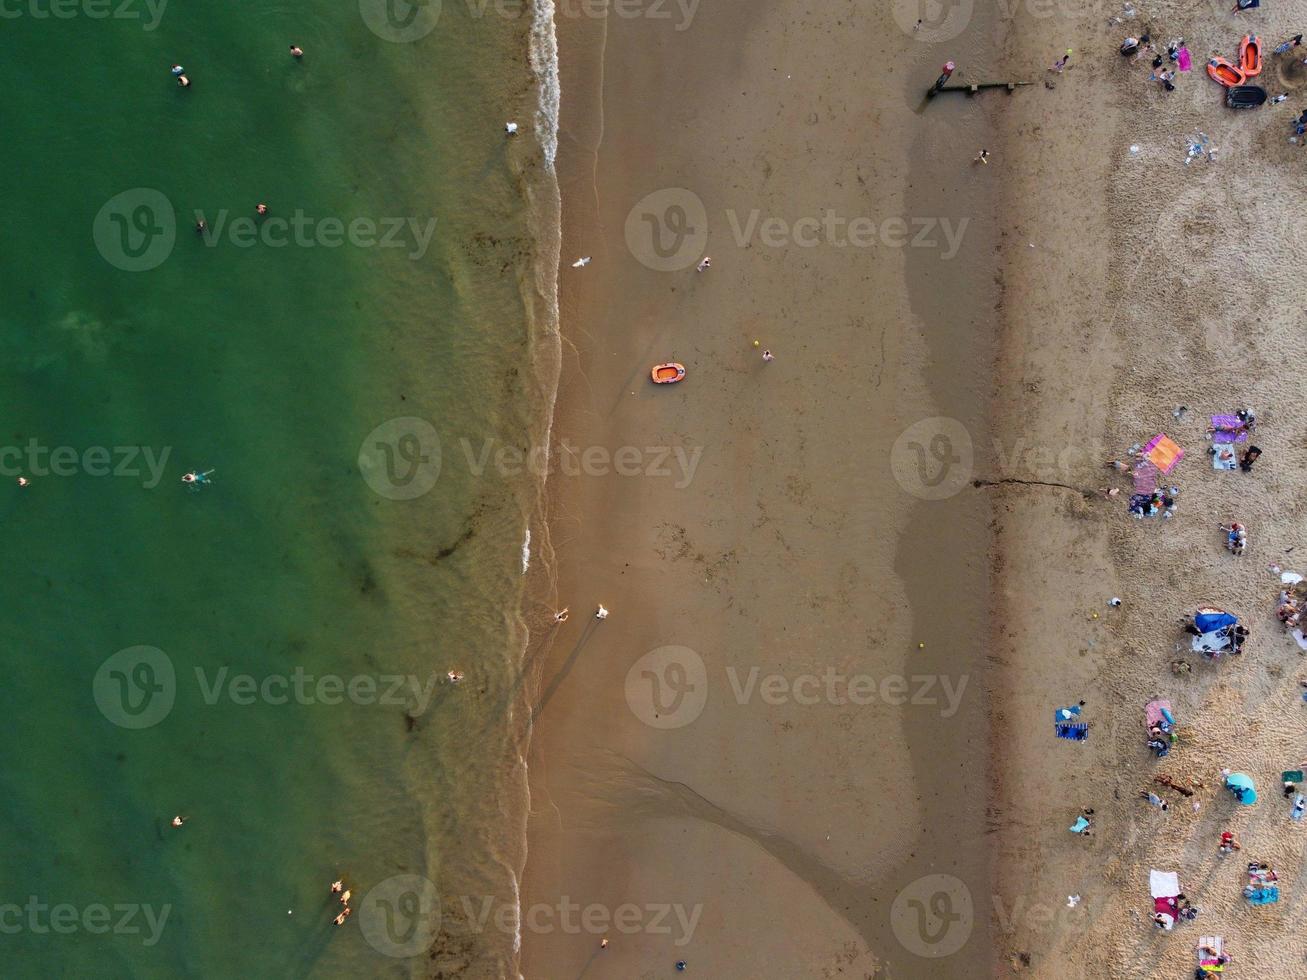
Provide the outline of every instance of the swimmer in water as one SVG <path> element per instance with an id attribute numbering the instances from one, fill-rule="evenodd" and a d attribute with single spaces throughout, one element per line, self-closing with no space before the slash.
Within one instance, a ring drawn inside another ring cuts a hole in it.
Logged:
<path id="1" fill-rule="evenodd" d="M 179 64 L 174 64 L 171 68 L 171 74 L 175 76 L 181 76 L 185 70 L 183 66 Z"/>
<path id="2" fill-rule="evenodd" d="M 463 672 L 455 670 L 449 670 L 446 675 L 449 683 L 456 684 L 462 681 L 465 676 Z"/>
<path id="3" fill-rule="evenodd" d="M 172 818 L 171 822 L 171 826 L 176 827 L 182 827 L 186 819 L 179 815 L 177 815 Z"/>
<path id="4" fill-rule="evenodd" d="M 189 78 L 185 74 L 177 75 L 177 84 L 183 88 L 188 88 L 191 83 Z"/>
<path id="5" fill-rule="evenodd" d="M 336 880 L 330 885 L 330 893 L 340 893 L 343 889 L 343 880 Z"/>
<path id="6" fill-rule="evenodd" d="M 337 916 L 333 920 L 337 926 L 342 926 L 347 918 L 352 914 L 352 909 L 347 907 Z"/>
<path id="7" fill-rule="evenodd" d="M 268 206 L 264 203 L 260 203 L 256 205 L 256 213 L 260 216 L 264 216 L 268 214 Z"/>
<path id="8" fill-rule="evenodd" d="M 195 224 L 195 231 L 197 235 L 203 236 L 207 230 L 207 224 L 204 219 L 198 219 Z"/>
<path id="9" fill-rule="evenodd" d="M 304 53 L 303 49 L 296 45 L 291 45 L 289 50 L 292 57 L 298 60 L 303 58 Z"/>
<path id="10" fill-rule="evenodd" d="M 25 488 L 30 486 L 30 482 L 27 478 L 19 476 L 17 481 L 20 488 Z"/>
<path id="11" fill-rule="evenodd" d="M 181 480 L 190 489 L 198 491 L 201 486 L 211 483 L 208 478 L 215 470 L 202 471 L 204 472 L 192 471 L 184 474 Z"/>

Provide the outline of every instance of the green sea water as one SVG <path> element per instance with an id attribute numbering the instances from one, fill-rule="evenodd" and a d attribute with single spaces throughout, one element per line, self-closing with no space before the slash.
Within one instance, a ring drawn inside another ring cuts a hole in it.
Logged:
<path id="1" fill-rule="evenodd" d="M 479 465 L 488 449 L 531 444 L 552 395 L 536 366 L 551 335 L 535 273 L 539 217 L 528 204 L 543 171 L 530 127 L 537 91 L 527 56 L 528 21 L 446 3 L 437 23 L 383 38 L 355 2 L 137 4 L 65 7 L 73 16 L 41 16 L 45 0 L 22 0 L 0 17 L 6 180 L 0 190 L 0 509 L 8 564 L 0 588 L 1 709 L 9 732 L 0 755 L 0 977 L 351 976 L 502 976 L 512 968 L 512 930 L 469 924 L 467 912 L 511 903 L 522 858 L 522 776 L 513 700 L 522 647 L 522 542 L 539 490 L 530 472 Z M 337 929 L 328 883 L 340 876 L 353 891 L 354 917 Z M 526 139 L 505 140 L 502 121 L 521 118 Z M 211 469 L 210 483 L 193 492 L 181 475 Z M 182 91 L 168 71 L 177 62 L 193 83 Z M 198 211 L 209 225 L 207 238 L 192 233 Z"/>

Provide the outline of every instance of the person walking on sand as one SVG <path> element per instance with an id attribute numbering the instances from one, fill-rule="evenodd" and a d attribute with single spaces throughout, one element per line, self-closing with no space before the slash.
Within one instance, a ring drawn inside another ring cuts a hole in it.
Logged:
<path id="1" fill-rule="evenodd" d="M 609 616 L 609 611 L 601 603 L 596 610 L 595 617 L 598 620 L 604 620 Z"/>
<path id="2" fill-rule="evenodd" d="M 555 624 L 560 624 L 565 623 L 568 619 L 570 610 L 566 607 L 554 614 L 553 620 Z"/>
<path id="3" fill-rule="evenodd" d="M 711 267 L 711 257 L 705 256 L 696 266 L 696 271 L 701 272 L 705 271 Z"/>
<path id="4" fill-rule="evenodd" d="M 982 148 L 972 162 L 975 163 L 988 164 L 989 160 L 989 150 Z"/>
<path id="5" fill-rule="evenodd" d="M 956 67 L 953 61 L 950 60 L 945 63 L 943 67 L 941 76 L 937 79 L 933 89 L 934 93 L 941 91 L 950 78 Z"/>
<path id="6" fill-rule="evenodd" d="M 773 353 L 768 349 L 764 349 L 762 353 L 762 358 L 765 362 L 769 362 L 775 359 Z"/>
<path id="7" fill-rule="evenodd" d="M 1273 54 L 1280 55 L 1286 53 L 1290 50 L 1301 45 L 1303 36 L 1302 34 L 1297 34 L 1280 44 L 1273 50 Z"/>
<path id="8" fill-rule="evenodd" d="M 1048 70 L 1057 73 L 1062 73 L 1067 65 L 1074 49 L 1066 49 L 1065 54 L 1052 65 Z"/>

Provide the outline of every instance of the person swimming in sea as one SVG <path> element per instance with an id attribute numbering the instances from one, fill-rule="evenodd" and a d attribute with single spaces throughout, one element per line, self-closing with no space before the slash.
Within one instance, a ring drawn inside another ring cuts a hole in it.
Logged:
<path id="1" fill-rule="evenodd" d="M 212 469 L 207 471 L 192 471 L 183 475 L 181 479 L 191 490 L 198 491 L 201 486 L 211 484 L 209 477 L 215 470 Z"/>

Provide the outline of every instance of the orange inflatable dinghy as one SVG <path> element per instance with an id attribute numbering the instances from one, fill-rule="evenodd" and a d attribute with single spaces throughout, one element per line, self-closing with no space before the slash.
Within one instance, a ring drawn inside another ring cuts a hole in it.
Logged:
<path id="1" fill-rule="evenodd" d="M 673 362 L 668 362 L 653 366 L 651 373 L 651 378 L 654 383 L 667 384 L 679 382 L 685 377 L 686 370 L 683 365 Z"/>
<path id="2" fill-rule="evenodd" d="M 1206 69 L 1209 76 L 1223 86 L 1229 88 L 1244 84 L 1246 76 L 1242 69 L 1225 59 L 1215 55 L 1209 61 Z"/>
<path id="3" fill-rule="evenodd" d="M 1246 77 L 1252 77 L 1260 74 L 1262 67 L 1262 60 L 1260 40 L 1256 35 L 1247 35 L 1241 40 L 1239 52 L 1239 66 Z"/>

